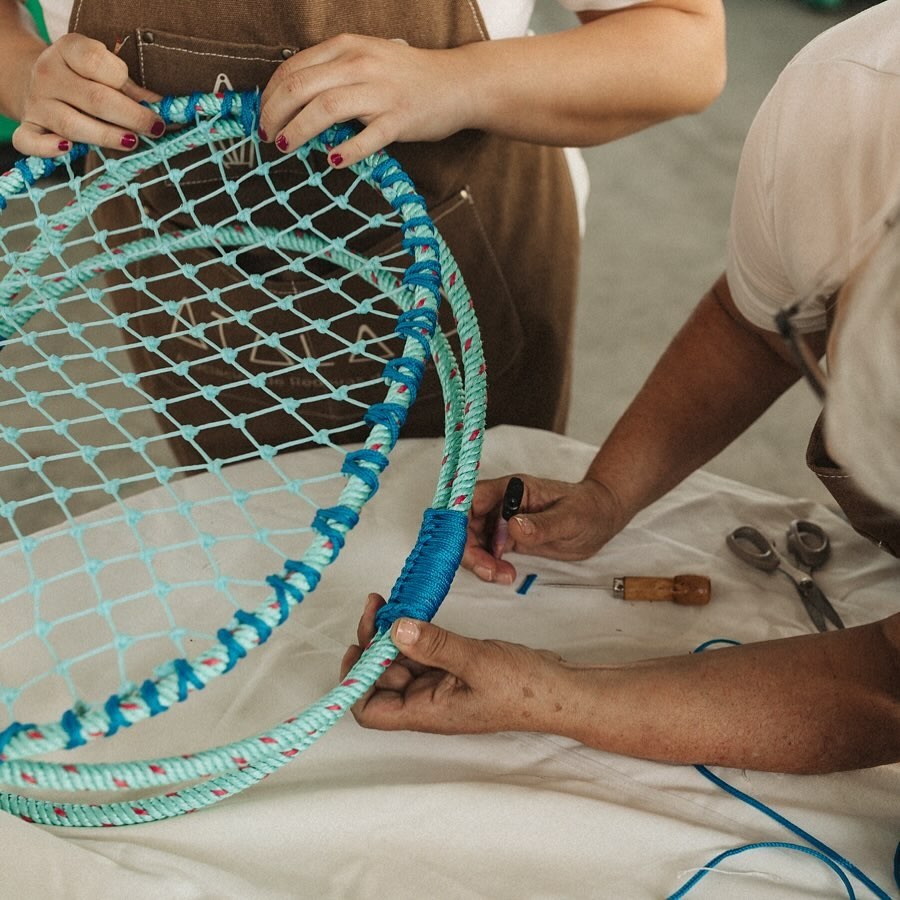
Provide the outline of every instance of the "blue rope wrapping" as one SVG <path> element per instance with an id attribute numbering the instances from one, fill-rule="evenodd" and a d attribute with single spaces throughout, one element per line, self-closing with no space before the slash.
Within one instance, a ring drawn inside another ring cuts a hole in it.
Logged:
<path id="1" fill-rule="evenodd" d="M 111 695 L 104 705 L 104 710 L 109 718 L 109 724 L 107 729 L 106 736 L 112 736 L 116 734 L 120 727 L 129 727 L 131 723 L 125 718 L 121 711 L 120 704 L 120 698 L 116 695 Z"/>
<path id="2" fill-rule="evenodd" d="M 167 707 L 161 703 L 158 689 L 155 683 L 148 678 L 142 684 L 140 692 L 142 698 L 147 704 L 150 710 L 150 715 L 154 716 L 166 711 Z"/>
<path id="3" fill-rule="evenodd" d="M 318 510 L 315 515 L 311 527 L 332 543 L 335 558 L 345 544 L 346 538 L 344 532 L 335 527 L 333 523 L 344 526 L 346 530 L 352 529 L 359 522 L 359 515 L 347 506 L 335 506 Z"/>
<path id="4" fill-rule="evenodd" d="M 25 724 L 18 722 L 13 722 L 0 733 L 0 756 L 1 758 L 8 743 L 17 735 L 22 732 L 37 727 L 33 724 Z"/>
<path id="5" fill-rule="evenodd" d="M 388 599 L 388 603 L 380 609 L 376 617 L 378 631 L 387 632 L 397 618 L 404 616 L 428 621 L 432 619 L 449 590 L 463 555 L 467 533 L 468 515 L 458 510 L 428 508 L 425 513 L 417 541 L 410 553 Z"/>
<path id="6" fill-rule="evenodd" d="M 400 404 L 387 401 L 371 405 L 363 418 L 365 423 L 371 425 L 381 425 L 387 429 L 390 435 L 392 445 L 396 443 L 399 438 L 400 431 L 407 418 L 408 409 Z"/>
<path id="7" fill-rule="evenodd" d="M 259 636 L 259 644 L 265 643 L 272 633 L 272 629 L 267 623 L 257 616 L 242 609 L 238 609 L 235 614 L 235 620 L 240 624 L 254 629 Z"/>
<path id="8" fill-rule="evenodd" d="M 257 90 L 240 92 L 241 102 L 240 121 L 245 133 L 249 138 L 256 130 L 258 124 L 259 116 L 260 95 Z M 229 102 L 229 111 L 232 105 Z M 231 100 L 233 103 L 233 94 Z"/>
<path id="9" fill-rule="evenodd" d="M 181 658 L 174 660 L 173 666 L 178 678 L 178 699 L 180 703 L 187 699 L 189 691 L 188 685 L 191 684 L 199 691 L 206 685 L 196 674 L 186 659 Z"/>
<path id="10" fill-rule="evenodd" d="M 380 483 L 377 473 L 383 472 L 389 462 L 388 456 L 380 452 L 366 447 L 358 450 L 347 453 L 341 468 L 341 472 L 349 477 L 355 477 L 364 482 L 369 488 L 371 492 L 370 497 L 378 490 Z"/>
<path id="11" fill-rule="evenodd" d="M 66 746 L 66 749 L 72 749 L 87 743 L 82 734 L 80 725 L 76 716 L 73 710 L 69 709 L 63 715 L 61 719 L 61 725 L 69 736 L 69 741 Z"/>
<path id="12" fill-rule="evenodd" d="M 855 865 L 824 843 L 762 802 L 721 779 L 704 766 L 699 765 L 694 767 L 699 773 L 724 791 L 759 811 L 810 844 L 815 850 L 797 845 L 768 842 L 745 845 L 720 854 L 709 862 L 676 892 L 669 896 L 666 900 L 680 900 L 695 886 L 698 881 L 723 860 L 746 850 L 777 846 L 800 850 L 823 860 L 841 876 L 851 900 L 856 896 L 841 869 L 845 869 L 861 882 L 880 900 L 890 900 L 889 895 Z M 725 638 L 715 638 L 702 643 L 693 652 L 698 653 L 715 644 L 739 646 L 741 642 Z M 895 854 L 895 879 L 900 888 L 900 879 L 897 872 L 898 861 Z"/>

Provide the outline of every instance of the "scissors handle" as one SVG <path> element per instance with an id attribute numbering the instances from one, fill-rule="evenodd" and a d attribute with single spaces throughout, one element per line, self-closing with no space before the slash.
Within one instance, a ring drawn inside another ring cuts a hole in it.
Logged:
<path id="1" fill-rule="evenodd" d="M 799 519 L 791 521 L 787 533 L 787 546 L 798 562 L 812 569 L 822 565 L 829 559 L 831 550 L 829 538 L 823 529 L 811 521 Z"/>
<path id="2" fill-rule="evenodd" d="M 772 572 L 779 568 L 781 560 L 775 549 L 774 545 L 756 528 L 748 525 L 744 525 L 737 528 L 727 536 L 726 541 L 729 548 L 736 556 L 753 566 L 762 570 Z"/>

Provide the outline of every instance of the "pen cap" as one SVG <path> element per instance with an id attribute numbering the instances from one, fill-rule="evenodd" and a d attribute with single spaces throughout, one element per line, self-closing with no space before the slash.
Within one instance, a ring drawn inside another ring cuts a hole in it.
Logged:
<path id="1" fill-rule="evenodd" d="M 503 496 L 501 510 L 501 516 L 504 520 L 508 520 L 518 512 L 520 508 L 524 493 L 524 483 L 519 477 L 512 477 L 509 481 Z"/>

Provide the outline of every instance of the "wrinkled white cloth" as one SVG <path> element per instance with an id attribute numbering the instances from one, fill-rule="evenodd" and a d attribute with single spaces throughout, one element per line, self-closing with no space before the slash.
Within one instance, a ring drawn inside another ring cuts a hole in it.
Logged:
<path id="1" fill-rule="evenodd" d="M 796 839 L 777 824 L 713 786 L 692 768 L 663 765 L 598 752 L 561 737 L 527 734 L 449 737 L 364 731 L 348 716 L 320 742 L 259 785 L 211 808 L 170 821 L 123 828 L 50 830 L 0 814 L 7 887 L 23 897 L 318 898 L 657 898 L 668 895 L 716 854 L 749 842 Z M 569 564 L 511 555 L 521 575 L 539 575 L 527 596 L 460 572 L 435 621 L 468 635 L 496 637 L 556 650 L 572 660 L 617 661 L 689 652 L 709 638 L 725 637 L 745 642 L 809 632 L 813 629 L 793 588 L 782 575 L 766 575 L 736 560 L 725 547 L 725 533 L 742 523 L 755 524 L 783 545 L 783 533 L 792 517 L 812 518 L 829 530 L 834 556 L 816 577 L 849 626 L 881 618 L 900 607 L 900 563 L 860 539 L 838 515 L 810 501 L 793 500 L 700 472 L 645 512 L 591 561 Z M 270 640 L 227 676 L 173 711 L 84 750 L 132 759 L 198 749 L 253 734 L 300 710 L 337 682 L 340 656 L 351 642 L 367 591 L 390 592 L 432 494 L 442 447 L 434 440 L 400 441 L 378 492 L 321 585 Z M 892 894 L 891 861 L 900 828 L 900 766 L 806 778 L 717 769 L 719 775 L 777 810 L 846 857 Z M 766 849 L 731 858 L 697 887 L 697 896 L 816 898 L 846 896 L 839 881 L 825 865 L 807 855 Z M 485 477 L 518 471 L 577 480 L 595 448 L 545 432 L 503 426 L 487 434 L 482 470 Z M 600 589 L 544 589 L 543 581 L 605 582 L 615 574 L 671 575 L 690 572 L 711 575 L 714 599 L 707 607 L 623 603 Z M 312 471 L 321 451 L 310 451 L 292 460 L 297 470 Z M 291 496 L 272 496 L 273 513 L 290 518 Z"/>

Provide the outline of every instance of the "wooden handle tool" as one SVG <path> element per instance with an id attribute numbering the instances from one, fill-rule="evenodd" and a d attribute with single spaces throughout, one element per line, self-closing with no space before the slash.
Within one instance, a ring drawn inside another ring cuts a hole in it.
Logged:
<path id="1" fill-rule="evenodd" d="M 705 605 L 711 600 L 711 585 L 709 577 L 697 575 L 679 575 L 672 578 L 640 576 L 622 576 L 613 578 L 612 590 L 615 597 L 628 601 L 670 601 L 680 605 Z"/>

